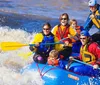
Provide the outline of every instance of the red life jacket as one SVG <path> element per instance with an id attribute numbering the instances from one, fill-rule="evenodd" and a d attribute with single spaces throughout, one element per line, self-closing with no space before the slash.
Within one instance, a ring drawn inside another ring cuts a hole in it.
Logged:
<path id="1" fill-rule="evenodd" d="M 69 31 L 69 26 L 70 25 L 66 26 L 67 27 L 62 30 L 60 25 L 58 25 L 58 30 L 56 31 L 56 35 L 58 38 L 60 40 L 69 36 L 67 35 L 70 34 Z M 64 41 L 66 41 L 65 39 Z"/>
<path id="2" fill-rule="evenodd" d="M 58 66 L 59 64 L 59 60 L 64 58 L 64 56 L 62 55 L 58 55 L 58 58 L 57 59 L 48 57 L 48 64 L 51 65 Z"/>
<path id="3" fill-rule="evenodd" d="M 52 58 L 52 60 L 49 56 L 48 59 L 48 64 L 51 65 L 58 66 L 59 64 L 59 59 Z"/>

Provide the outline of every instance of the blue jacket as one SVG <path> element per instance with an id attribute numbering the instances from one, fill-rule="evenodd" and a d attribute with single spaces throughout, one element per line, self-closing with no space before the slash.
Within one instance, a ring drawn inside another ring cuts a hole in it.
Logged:
<path id="1" fill-rule="evenodd" d="M 84 25 L 84 29 L 88 30 L 89 31 L 94 24 L 90 18 L 91 13 L 92 14 L 91 10 L 90 13 Z M 98 3 L 97 5 L 97 11 L 99 11 L 100 13 L 100 5 Z M 95 17 L 100 20 L 100 15 L 98 16 Z"/>

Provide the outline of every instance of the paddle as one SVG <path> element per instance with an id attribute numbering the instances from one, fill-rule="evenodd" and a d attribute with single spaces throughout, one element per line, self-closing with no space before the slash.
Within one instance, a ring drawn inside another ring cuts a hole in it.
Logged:
<path id="1" fill-rule="evenodd" d="M 80 61 L 74 58 L 71 59 L 73 60 L 80 63 L 90 66 L 94 67 L 93 66 L 93 65 Z M 100 68 L 98 68 L 99 69 L 100 71 Z"/>
<path id="2" fill-rule="evenodd" d="M 33 54 L 35 53 L 33 52 L 29 52 L 25 53 L 21 53 L 17 55 L 24 58 L 22 59 L 26 59 L 24 60 L 29 59 L 27 58 Z M 62 43 L 63 40 L 67 39 L 67 37 L 62 39 L 58 42 L 61 43 Z M 55 42 L 55 44 L 56 44 L 56 43 Z"/>
<path id="3" fill-rule="evenodd" d="M 29 52 L 25 53 L 21 53 L 17 55 L 23 58 L 23 59 L 27 60 L 29 56 L 32 56 L 30 55 L 34 54 L 34 52 Z"/>
<path id="4" fill-rule="evenodd" d="M 1 50 L 5 51 L 14 50 L 18 49 L 24 46 L 35 46 L 35 44 L 25 44 L 18 42 L 1 42 Z M 44 43 L 41 45 L 46 45 L 57 44 L 61 44 L 61 42 L 56 42 L 54 43 Z"/>
<path id="5" fill-rule="evenodd" d="M 35 46 L 35 44 L 25 44 L 18 42 L 2 42 L 0 43 L 1 47 L 1 50 L 4 51 L 15 50 L 20 48 L 24 46 Z M 62 39 L 58 42 L 52 43 L 44 43 L 40 45 L 48 45 L 59 44 L 63 44 L 63 42 L 61 42 L 69 37 L 67 37 Z"/>
<path id="6" fill-rule="evenodd" d="M 84 27 L 83 25 L 84 29 L 86 29 L 86 26 L 91 22 L 91 18 Z M 87 28 L 87 30 L 88 30 L 88 29 Z"/>

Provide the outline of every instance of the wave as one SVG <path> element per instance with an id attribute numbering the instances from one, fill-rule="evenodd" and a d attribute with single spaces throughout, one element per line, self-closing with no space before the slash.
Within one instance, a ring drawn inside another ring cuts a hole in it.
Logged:
<path id="1" fill-rule="evenodd" d="M 31 56 L 26 60 L 25 61 L 22 57 L 18 56 L 18 54 L 23 53 L 25 53 L 30 52 L 29 47 L 30 46 L 28 46 L 15 50 L 3 52 L 3 50 L 0 54 L 0 85 L 14 85 L 16 82 L 16 85 L 43 85 L 44 82 L 43 81 L 40 77 L 39 74 L 37 74 L 33 72 L 29 72 L 25 74 L 21 75 L 20 74 L 20 68 L 21 70 L 24 66 L 33 61 L 32 58 L 32 56 Z M 13 42 L 19 42 L 25 44 L 29 44 L 30 42 L 34 37 L 34 36 L 36 33 L 31 34 L 26 32 L 27 31 L 24 31 L 20 29 L 12 29 L 6 26 L 2 27 L 0 27 L 0 42 L 8 41 L 8 42 L 12 41 Z"/>

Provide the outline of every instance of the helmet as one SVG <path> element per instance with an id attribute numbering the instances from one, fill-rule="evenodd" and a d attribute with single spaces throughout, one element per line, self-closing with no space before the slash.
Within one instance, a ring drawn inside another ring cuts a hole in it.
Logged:
<path id="1" fill-rule="evenodd" d="M 97 0 L 89 0 L 88 5 L 89 6 L 95 6 L 97 4 Z"/>
<path id="2" fill-rule="evenodd" d="M 83 30 L 82 32 L 81 30 L 81 35 L 89 37 L 90 35 L 88 31 L 87 30 Z"/>

